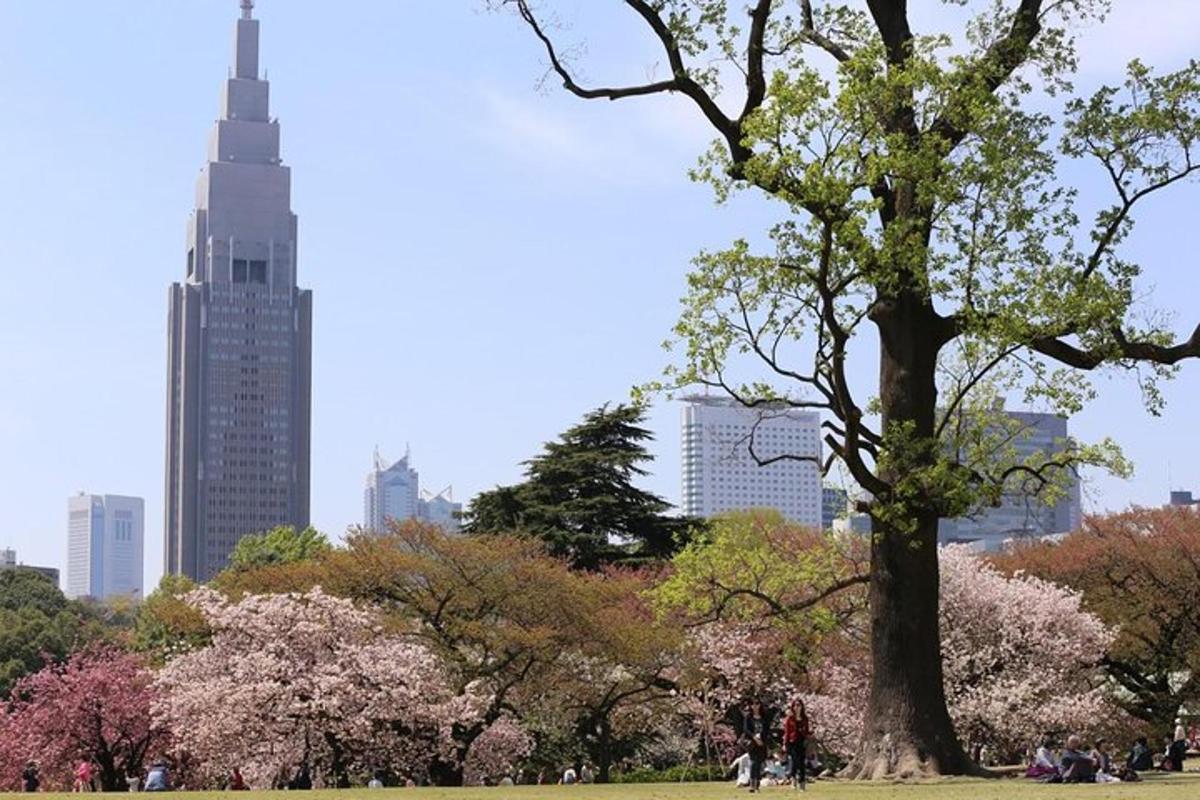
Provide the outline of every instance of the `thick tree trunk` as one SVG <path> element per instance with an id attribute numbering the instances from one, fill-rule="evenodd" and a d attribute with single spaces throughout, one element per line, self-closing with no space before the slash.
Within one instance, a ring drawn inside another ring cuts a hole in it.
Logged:
<path id="1" fill-rule="evenodd" d="M 959 743 L 947 710 L 943 684 L 938 609 L 937 515 L 932 502 L 925 502 L 918 494 L 908 494 L 896 517 L 877 520 L 873 540 L 869 591 L 872 651 L 872 680 L 859 752 L 846 771 L 850 776 L 867 779 L 889 777 L 912 778 L 942 774 L 970 774 L 979 772 Z M 938 446 L 932 443 L 936 416 L 937 395 L 935 377 L 938 350 L 937 317 L 921 299 L 911 295 L 881 307 L 873 317 L 880 330 L 880 395 L 885 433 L 904 428 L 902 452 L 893 451 L 881 477 L 893 486 L 935 462 Z M 891 502 L 891 513 L 897 512 L 896 498 L 882 498 Z"/>
<path id="2" fill-rule="evenodd" d="M 609 783 L 612 760 L 612 745 L 611 726 L 607 718 L 600 720 L 599 746 L 596 754 L 597 766 L 597 775 L 596 779 L 598 783 Z"/>

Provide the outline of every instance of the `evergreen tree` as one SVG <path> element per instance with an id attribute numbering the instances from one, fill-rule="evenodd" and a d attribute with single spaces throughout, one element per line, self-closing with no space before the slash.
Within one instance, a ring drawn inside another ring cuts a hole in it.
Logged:
<path id="1" fill-rule="evenodd" d="M 653 459 L 644 446 L 654 435 L 642 426 L 645 411 L 635 406 L 619 405 L 610 409 L 607 405 L 587 414 L 582 422 L 566 431 L 559 440 L 546 444 L 542 454 L 526 462 L 526 481 L 515 486 L 499 487 L 475 497 L 467 511 L 465 530 L 474 534 L 518 532 L 544 540 L 552 554 L 568 559 L 576 568 L 595 569 L 607 563 L 660 559 L 671 555 L 691 521 L 664 515 L 671 506 L 663 499 L 634 485 L 635 480 L 649 474 L 641 465 Z"/>

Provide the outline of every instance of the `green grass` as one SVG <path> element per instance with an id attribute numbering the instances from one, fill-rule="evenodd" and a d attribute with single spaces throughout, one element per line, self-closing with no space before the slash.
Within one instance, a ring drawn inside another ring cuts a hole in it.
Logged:
<path id="1" fill-rule="evenodd" d="M 1075 800 L 1079 798 L 1094 800 L 1195 800 L 1200 797 L 1200 772 L 1173 776 L 1153 775 L 1143 782 L 1130 784 L 1044 785 L 1020 779 L 994 780 L 990 781 L 951 779 L 916 784 L 860 783 L 821 781 L 812 784 L 804 795 L 784 787 L 767 787 L 761 794 L 766 800 L 799 797 L 827 800 L 1041 800 Z M 722 784 L 624 784 L 560 787 L 493 787 L 450 789 L 405 789 L 322 791 L 300 793 L 307 800 L 502 800 L 691 800 L 728 800 L 748 797 L 746 790 Z M 297 793 L 267 792 L 232 793 L 218 792 L 190 792 L 183 795 L 189 800 L 296 800 Z M 79 799 L 78 795 L 43 795 L 39 798 Z M 4 800 L 19 800 L 17 795 L 0 795 Z"/>

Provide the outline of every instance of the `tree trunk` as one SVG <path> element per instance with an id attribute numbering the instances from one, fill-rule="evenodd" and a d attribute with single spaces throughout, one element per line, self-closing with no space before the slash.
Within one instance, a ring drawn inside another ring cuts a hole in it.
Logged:
<path id="1" fill-rule="evenodd" d="M 981 772 L 967 756 L 957 738 L 947 710 L 943 684 L 938 609 L 937 515 L 933 503 L 906 492 L 903 501 L 880 497 L 896 516 L 875 521 L 869 590 L 872 652 L 872 679 L 859 752 L 846 771 L 849 776 L 867 779 L 891 777 L 912 778 L 943 774 L 975 774 Z M 929 305 L 914 294 L 879 306 L 872 316 L 880 331 L 880 396 L 885 437 L 904 427 L 903 447 L 892 447 L 880 477 L 894 486 L 936 462 L 939 446 L 933 442 L 937 403 L 936 376 L 938 318 Z"/>
<path id="2" fill-rule="evenodd" d="M 612 760 L 612 743 L 611 726 L 606 716 L 599 724 L 599 733 L 598 750 L 596 754 L 597 764 L 597 775 L 596 779 L 598 783 L 609 783 Z"/>

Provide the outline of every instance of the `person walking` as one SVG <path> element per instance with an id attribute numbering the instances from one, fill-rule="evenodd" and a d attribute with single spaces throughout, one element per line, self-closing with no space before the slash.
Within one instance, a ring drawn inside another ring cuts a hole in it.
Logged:
<path id="1" fill-rule="evenodd" d="M 806 787 L 806 744 L 811 735 L 810 726 L 803 701 L 795 698 L 789 707 L 784 719 L 783 728 L 783 737 L 788 769 L 787 776 L 793 787 L 803 791 Z"/>
<path id="2" fill-rule="evenodd" d="M 744 734 L 749 742 L 750 772 L 750 792 L 757 792 L 761 784 L 763 767 L 770 749 L 770 720 L 767 712 L 761 700 L 756 699 L 752 703 L 744 721 Z"/>

